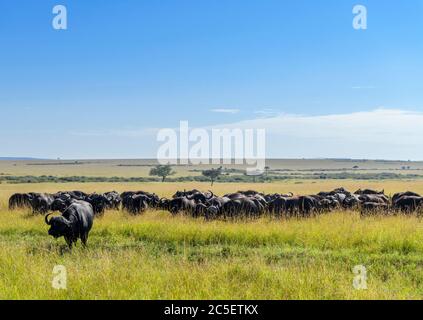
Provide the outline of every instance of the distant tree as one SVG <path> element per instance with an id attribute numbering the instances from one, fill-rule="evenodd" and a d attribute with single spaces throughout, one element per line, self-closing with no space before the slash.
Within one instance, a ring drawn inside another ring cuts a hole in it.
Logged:
<path id="1" fill-rule="evenodd" d="M 268 178 L 269 172 L 271 168 L 268 166 L 267 166 L 264 168 L 265 172 L 265 177 Z"/>
<path id="2" fill-rule="evenodd" d="M 213 186 L 214 183 L 222 173 L 222 167 L 219 167 L 221 168 L 206 170 L 202 171 L 202 175 L 205 177 L 209 178 L 211 182 L 211 186 Z"/>
<path id="3" fill-rule="evenodd" d="M 162 182 L 166 182 L 165 181 L 167 177 L 175 174 L 176 172 L 173 171 L 171 166 L 169 165 L 157 165 L 157 166 L 151 169 L 149 175 L 152 176 L 157 176 L 162 178 Z"/>

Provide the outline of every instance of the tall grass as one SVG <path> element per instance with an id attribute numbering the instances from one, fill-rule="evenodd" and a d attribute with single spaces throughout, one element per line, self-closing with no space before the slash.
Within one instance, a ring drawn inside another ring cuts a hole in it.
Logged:
<path id="1" fill-rule="evenodd" d="M 107 212 L 105 217 L 96 220 L 86 250 L 79 246 L 69 253 L 62 239 L 56 240 L 47 236 L 47 228 L 41 216 L 32 216 L 26 210 L 9 212 L 6 207 L 8 195 L 17 190 L 24 191 L 34 186 L 0 186 L 0 299 L 421 299 L 423 295 L 423 223 L 419 218 L 402 216 L 361 218 L 357 212 L 337 212 L 305 220 L 275 220 L 268 217 L 253 221 L 219 221 L 207 222 L 184 217 L 172 217 L 166 212 L 150 211 L 141 216 L 133 217 L 121 212 Z M 147 186 L 101 185 L 72 185 L 73 189 L 90 191 L 139 189 L 152 190 L 167 196 L 177 188 L 173 185 L 152 184 Z M 60 291 L 51 288 L 54 265 L 65 265 L 68 273 L 68 289 Z M 352 270 L 355 265 L 364 265 L 368 272 L 368 289 L 360 291 L 354 289 L 352 284 L 354 277 Z M 307 193 L 314 188 L 323 190 L 332 188 L 330 183 L 323 185 L 262 185 L 270 192 L 296 189 Z M 47 184 L 34 191 L 56 191 L 57 186 Z M 214 191 L 223 193 L 230 188 L 225 185 L 215 187 Z M 395 190 L 394 184 L 386 184 L 394 191 L 409 189 L 405 185 Z M 248 189 L 243 185 L 236 185 L 237 189 Z M 420 186 L 416 185 L 409 188 L 417 191 Z"/>
<path id="2" fill-rule="evenodd" d="M 5 299 L 247 299 L 338 299 L 421 298 L 423 293 L 421 288 L 423 259 L 423 224 L 416 218 L 401 217 L 360 219 L 356 212 L 340 212 L 308 220 L 277 221 L 266 219 L 250 222 L 214 222 L 208 223 L 183 217 L 172 218 L 163 212 L 149 212 L 139 217 L 129 217 L 119 212 L 109 212 L 105 218 L 96 221 L 87 249 L 77 248 L 72 252 L 67 251 L 62 240 L 56 241 L 48 237 L 41 217 L 30 217 L 24 212 L 0 214 L 0 298 Z M 368 291 L 356 291 L 352 285 L 353 275 L 352 268 L 356 265 L 365 265 L 369 271 Z M 54 265 L 65 265 L 68 271 L 68 291 L 58 291 L 51 287 Z"/>

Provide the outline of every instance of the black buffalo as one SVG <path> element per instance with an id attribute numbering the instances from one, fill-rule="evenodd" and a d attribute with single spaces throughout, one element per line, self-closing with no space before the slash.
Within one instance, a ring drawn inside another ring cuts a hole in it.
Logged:
<path id="1" fill-rule="evenodd" d="M 401 198 L 397 199 L 395 203 L 394 204 L 394 208 L 403 212 L 409 213 L 414 212 L 423 208 L 423 197 L 415 196 L 402 196 Z"/>
<path id="2" fill-rule="evenodd" d="M 94 211 L 92 205 L 84 201 L 79 201 L 75 200 L 59 217 L 54 217 L 49 220 L 48 218 L 51 214 L 47 215 L 45 218 L 45 223 L 51 227 L 47 233 L 55 238 L 64 237 L 66 242 L 71 250 L 73 244 L 77 243 L 78 239 L 81 239 L 83 246 L 86 246 L 89 233 L 93 225 L 94 217 Z"/>
<path id="3" fill-rule="evenodd" d="M 13 194 L 9 199 L 9 210 L 19 209 L 22 208 L 31 207 L 31 201 L 32 195 L 27 193 L 23 194 L 17 193 L 15 194 Z"/>
<path id="4" fill-rule="evenodd" d="M 88 202 L 92 205 L 94 212 L 95 216 L 100 216 L 104 215 L 105 210 L 111 206 L 111 204 L 109 200 L 106 196 L 102 194 L 98 194 L 94 193 L 94 194 L 89 195 L 86 200 Z"/>
<path id="5" fill-rule="evenodd" d="M 46 194 L 42 193 L 43 194 L 32 194 L 31 198 L 30 199 L 31 206 L 34 214 L 46 214 L 50 209 L 50 207 L 54 200 L 54 196 L 50 194 Z"/>

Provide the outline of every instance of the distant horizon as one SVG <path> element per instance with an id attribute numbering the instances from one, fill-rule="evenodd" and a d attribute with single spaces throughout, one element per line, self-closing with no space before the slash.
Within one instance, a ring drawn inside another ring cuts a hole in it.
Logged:
<path id="1" fill-rule="evenodd" d="M 0 157 L 0 161 L 62 161 L 66 162 L 69 161 L 138 161 L 136 160 L 145 161 L 159 161 L 154 158 L 65 158 L 55 158 L 45 158 L 23 157 Z M 290 160 L 314 161 L 323 160 L 339 161 L 362 162 L 370 161 L 379 162 L 423 162 L 423 160 L 412 160 L 390 159 L 371 159 L 337 158 L 266 158 L 265 161 Z M 225 164 L 228 165 L 237 165 L 234 163 L 232 164 Z M 195 164 L 188 164 L 191 166 L 195 166 Z M 212 165 L 221 165 L 219 164 L 209 164 Z M 184 165 L 182 164 L 174 164 L 177 165 Z M 214 160 L 212 158 L 208 160 Z M 218 159 L 221 161 L 223 159 Z"/>

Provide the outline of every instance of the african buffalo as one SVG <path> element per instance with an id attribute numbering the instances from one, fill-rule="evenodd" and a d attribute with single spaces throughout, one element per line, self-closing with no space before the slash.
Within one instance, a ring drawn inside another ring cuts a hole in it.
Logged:
<path id="1" fill-rule="evenodd" d="M 89 233 L 93 225 L 94 217 L 94 211 L 92 205 L 84 201 L 75 200 L 62 214 L 61 216 L 48 219 L 51 214 L 47 215 L 45 218 L 45 223 L 51 227 L 47 233 L 55 238 L 64 237 L 70 249 L 72 248 L 73 244 L 76 244 L 78 239 L 81 239 L 83 246 L 86 246 Z"/>
<path id="2" fill-rule="evenodd" d="M 26 194 L 15 193 L 17 194 L 13 194 L 9 199 L 9 210 L 12 210 L 20 208 L 31 207 L 31 201 L 32 195 L 30 194 L 24 193 Z"/>
<path id="3" fill-rule="evenodd" d="M 413 196 L 404 196 L 398 199 L 397 199 L 395 203 L 394 204 L 394 208 L 401 211 L 408 213 L 414 212 L 419 209 L 423 207 L 423 197 Z"/>

